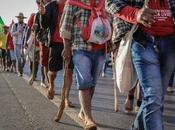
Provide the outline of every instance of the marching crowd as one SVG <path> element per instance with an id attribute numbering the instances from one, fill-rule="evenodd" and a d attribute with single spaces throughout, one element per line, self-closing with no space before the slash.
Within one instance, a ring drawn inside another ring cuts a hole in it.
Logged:
<path id="1" fill-rule="evenodd" d="M 75 71 L 78 92 L 80 105 L 81 107 L 78 116 L 84 123 L 84 130 L 96 130 L 97 126 L 91 112 L 91 104 L 95 90 L 95 86 L 100 75 L 104 76 L 106 66 L 110 53 L 115 61 L 121 52 L 117 51 L 121 43 L 131 31 L 135 27 L 132 37 L 130 50 L 132 59 L 132 63 L 139 79 L 139 83 L 129 91 L 125 102 L 125 112 L 129 113 L 133 111 L 134 98 L 134 94 L 136 90 L 136 86 L 138 87 L 136 108 L 137 114 L 135 121 L 131 125 L 131 130 L 164 130 L 163 121 L 164 98 L 166 91 L 173 92 L 173 85 L 175 70 L 175 4 L 174 0 L 87 0 L 36 0 L 36 5 L 38 8 L 38 12 L 32 13 L 27 23 L 24 22 L 25 16 L 21 11 L 17 17 L 18 21 L 17 23 L 12 22 L 9 26 L 3 26 L 4 32 L 0 37 L 0 66 L 3 70 L 16 73 L 21 77 L 23 76 L 23 70 L 27 60 L 29 61 L 31 74 L 28 82 L 31 84 L 36 80 L 38 69 L 41 69 L 41 86 L 47 87 L 47 96 L 50 100 L 54 99 L 55 89 L 55 80 L 60 70 L 64 69 L 66 74 L 64 78 L 66 87 L 65 94 L 65 101 L 66 107 L 74 107 L 73 103 L 69 100 L 69 94 L 73 80 L 72 76 Z"/>

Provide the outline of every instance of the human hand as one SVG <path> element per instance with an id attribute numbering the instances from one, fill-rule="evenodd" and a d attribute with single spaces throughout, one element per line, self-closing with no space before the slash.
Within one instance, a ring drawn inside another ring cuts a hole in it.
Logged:
<path id="1" fill-rule="evenodd" d="M 65 60 L 65 61 L 70 59 L 72 55 L 72 52 L 71 47 L 64 47 L 63 51 L 62 52 L 63 59 Z"/>
<path id="2" fill-rule="evenodd" d="M 149 8 L 145 7 L 141 9 L 140 9 L 136 15 L 137 24 L 138 23 L 139 23 L 146 27 L 151 27 L 152 23 L 154 23 L 155 22 L 154 17 L 155 14 L 156 16 L 156 12 L 153 10 Z"/>

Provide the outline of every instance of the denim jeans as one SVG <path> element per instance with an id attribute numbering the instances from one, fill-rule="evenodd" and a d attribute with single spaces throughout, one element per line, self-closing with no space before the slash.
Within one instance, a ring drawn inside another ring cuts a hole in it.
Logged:
<path id="1" fill-rule="evenodd" d="M 147 35 L 146 38 L 146 47 L 141 44 L 135 41 L 133 41 L 132 48 L 131 47 L 132 54 L 132 58 L 139 80 L 143 94 L 143 101 L 135 120 L 131 128 L 133 130 L 164 130 L 163 121 L 163 114 L 164 96 L 172 73 L 175 67 L 175 36 L 164 37 L 154 38 L 154 39 Z"/>
<path id="2" fill-rule="evenodd" d="M 95 87 L 97 82 L 98 77 L 99 77 L 102 70 L 102 67 L 105 61 L 105 55 L 104 51 L 89 51 L 79 50 L 75 50 L 73 53 L 73 61 L 76 74 L 77 84 L 79 90 L 87 89 Z"/>
<path id="3" fill-rule="evenodd" d="M 21 74 L 23 73 L 23 69 L 25 64 L 25 58 L 23 53 L 22 52 L 22 45 L 20 44 L 16 44 L 15 46 L 15 50 L 17 61 L 18 72 Z"/>

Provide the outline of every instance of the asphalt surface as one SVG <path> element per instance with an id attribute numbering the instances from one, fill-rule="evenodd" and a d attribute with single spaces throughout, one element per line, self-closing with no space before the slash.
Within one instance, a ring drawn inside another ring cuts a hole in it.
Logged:
<path id="1" fill-rule="evenodd" d="M 57 110 L 57 106 L 59 105 L 60 101 L 60 96 L 62 81 L 62 71 L 59 72 L 55 83 L 56 85 L 56 94 L 55 99 L 51 102 L 46 98 L 46 94 L 47 90 L 40 86 L 40 82 L 36 81 L 33 86 L 29 86 L 26 81 L 29 74 L 28 69 L 25 69 L 25 75 L 22 79 L 15 74 L 7 73 L 0 73 L 0 130 L 82 130 L 82 122 L 78 119 L 77 115 L 80 107 L 78 100 L 78 92 L 76 88 L 75 76 L 72 88 L 70 94 L 70 98 L 76 108 L 66 109 L 66 110 L 60 123 L 56 123 L 52 120 Z M 98 126 L 98 130 L 128 130 L 135 117 L 135 114 L 128 115 L 123 112 L 123 106 L 126 96 L 127 95 L 118 93 L 118 101 L 119 111 L 117 112 L 114 111 L 114 92 L 112 76 L 112 72 L 111 68 L 108 68 L 105 77 L 100 78 L 96 87 L 96 91 L 94 96 L 92 106 L 93 111 L 93 116 Z M 165 100 L 165 104 L 164 119 L 165 130 L 175 130 L 175 93 L 167 93 Z M 40 71 L 38 74 L 38 81 L 40 78 Z"/>

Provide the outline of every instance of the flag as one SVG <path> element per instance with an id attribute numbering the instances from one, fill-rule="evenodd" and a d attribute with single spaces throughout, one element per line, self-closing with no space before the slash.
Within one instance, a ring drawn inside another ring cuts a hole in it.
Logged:
<path id="1" fill-rule="evenodd" d="M 0 34 L 4 33 L 3 32 L 3 29 L 4 23 L 0 15 Z"/>

